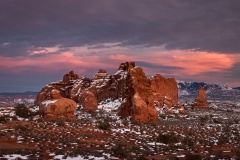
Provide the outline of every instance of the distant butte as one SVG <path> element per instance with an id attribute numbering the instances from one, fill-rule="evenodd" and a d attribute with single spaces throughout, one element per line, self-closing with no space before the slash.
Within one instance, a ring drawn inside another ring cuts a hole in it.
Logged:
<path id="1" fill-rule="evenodd" d="M 198 90 L 198 94 L 196 99 L 195 100 L 194 107 L 199 108 L 208 108 L 208 105 L 205 91 L 203 87 L 201 85 Z"/>

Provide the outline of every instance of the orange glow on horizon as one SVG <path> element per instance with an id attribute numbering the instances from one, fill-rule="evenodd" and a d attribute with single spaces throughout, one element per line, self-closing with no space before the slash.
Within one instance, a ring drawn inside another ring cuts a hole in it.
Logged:
<path id="1" fill-rule="evenodd" d="M 177 72 L 182 74 L 191 75 L 195 75 L 200 73 L 209 72 L 220 72 L 224 70 L 232 67 L 236 60 L 236 56 L 233 57 L 231 54 L 226 54 L 212 53 L 204 52 L 188 51 L 174 50 L 176 51 L 172 51 L 156 52 L 150 54 L 152 55 L 149 59 L 154 62 L 160 64 L 168 66 L 173 66 L 180 67 L 184 68 L 180 71 L 181 70 L 177 70 L 175 73 Z"/>

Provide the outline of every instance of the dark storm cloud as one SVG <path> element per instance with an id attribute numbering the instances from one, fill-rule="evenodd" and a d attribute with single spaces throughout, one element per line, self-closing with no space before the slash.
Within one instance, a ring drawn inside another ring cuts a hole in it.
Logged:
<path id="1" fill-rule="evenodd" d="M 0 51 L 0 55 L 11 56 L 15 56 L 22 55 L 31 48 L 59 46 L 64 49 L 70 47 L 74 47 L 86 45 L 94 45 L 104 43 L 108 43 L 121 42 L 121 45 L 127 46 L 132 45 L 137 45 L 154 46 L 165 45 L 167 49 L 194 49 L 204 51 L 217 52 L 236 53 L 240 53 L 240 16 L 239 12 L 240 8 L 240 0 L 234 0 L 229 1 L 221 0 L 150 0 L 139 0 L 135 1 L 123 0 L 119 1 L 107 0 L 86 0 L 82 1 L 74 0 L 50 0 L 32 1 L 20 0 L 16 1 L 12 0 L 2 0 L 0 3 L 0 42 L 1 46 Z M 5 43 L 9 43 L 9 47 L 1 47 Z"/>

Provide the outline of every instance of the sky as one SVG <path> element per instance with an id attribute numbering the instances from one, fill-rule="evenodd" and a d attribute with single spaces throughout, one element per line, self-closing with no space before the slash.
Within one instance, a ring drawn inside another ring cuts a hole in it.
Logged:
<path id="1" fill-rule="evenodd" d="M 114 73 L 122 62 L 135 61 L 137 66 L 141 66 L 148 77 L 159 73 L 166 77 L 173 77 L 178 80 L 191 81 L 199 81 L 210 83 L 226 83 L 233 87 L 240 86 L 240 4 L 240 0 L 130 0 L 43 0 L 39 1 L 23 0 L 0 0 L 0 92 L 13 92 L 38 91 L 48 83 L 62 79 L 63 75 L 72 70 L 80 76 L 91 78 L 100 69 L 105 69 L 109 73 Z"/>

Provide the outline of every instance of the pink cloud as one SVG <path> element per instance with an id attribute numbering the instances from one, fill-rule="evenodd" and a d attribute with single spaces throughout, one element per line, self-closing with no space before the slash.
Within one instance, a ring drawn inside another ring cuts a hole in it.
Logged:
<path id="1" fill-rule="evenodd" d="M 144 67 L 144 71 L 145 71 L 147 75 L 153 75 L 157 73 L 170 75 L 175 76 L 182 76 L 184 75 L 193 77 L 193 76 L 201 74 L 205 72 L 221 72 L 227 69 L 232 67 L 235 63 L 240 61 L 240 56 L 233 55 L 229 54 L 223 54 L 202 52 L 174 50 L 168 51 L 146 51 L 146 53 L 131 53 L 131 50 L 127 50 L 124 48 L 127 54 L 123 54 L 122 50 L 110 48 L 106 54 L 87 55 L 88 50 L 84 50 L 84 55 L 80 56 L 81 50 L 80 48 L 77 52 L 64 52 L 57 54 L 46 54 L 42 56 L 22 57 L 0 57 L 1 61 L 0 66 L 0 70 L 8 70 L 8 72 L 15 74 L 20 74 L 25 73 L 31 70 L 36 69 L 33 71 L 37 74 L 59 73 L 63 74 L 68 71 L 73 70 L 79 75 L 94 74 L 100 69 L 112 70 L 115 69 L 117 70 L 119 64 L 123 62 L 130 61 L 143 61 L 155 64 L 160 66 L 160 67 L 150 68 Z M 177 67 L 181 67 L 181 69 L 177 69 L 165 70 L 160 68 L 162 66 L 173 66 Z M 115 52 L 117 54 L 112 54 Z"/>
<path id="2" fill-rule="evenodd" d="M 1 70 L 8 70 L 8 72 L 15 74 L 21 74 L 28 71 L 30 69 L 36 68 L 38 69 L 33 72 L 40 73 L 44 73 L 63 72 L 62 74 L 64 74 L 63 70 L 69 70 L 67 71 L 73 70 L 77 72 L 78 74 L 82 74 L 89 71 L 87 70 L 90 69 L 96 69 L 96 73 L 100 68 L 104 69 L 115 68 L 117 69 L 119 64 L 116 64 L 116 62 L 119 63 L 126 61 L 134 60 L 133 59 L 133 57 L 122 55 L 113 55 L 109 57 L 105 58 L 103 58 L 99 56 L 77 56 L 70 52 L 62 52 L 64 53 L 56 54 L 47 54 L 43 56 L 31 57 L 32 58 L 26 57 L 4 57 L 0 56 L 1 61 L 0 66 Z"/>
<path id="3" fill-rule="evenodd" d="M 224 70 L 232 67 L 236 60 L 233 58 L 236 57 L 229 54 L 225 54 L 213 53 L 203 52 L 187 51 L 176 50 L 172 51 L 164 51 L 151 53 L 147 53 L 152 56 L 146 57 L 146 60 L 150 62 L 155 62 L 153 63 L 169 66 L 174 66 L 184 68 L 181 70 L 176 70 L 175 73 L 176 74 L 194 75 L 206 72 L 220 72 Z"/>

